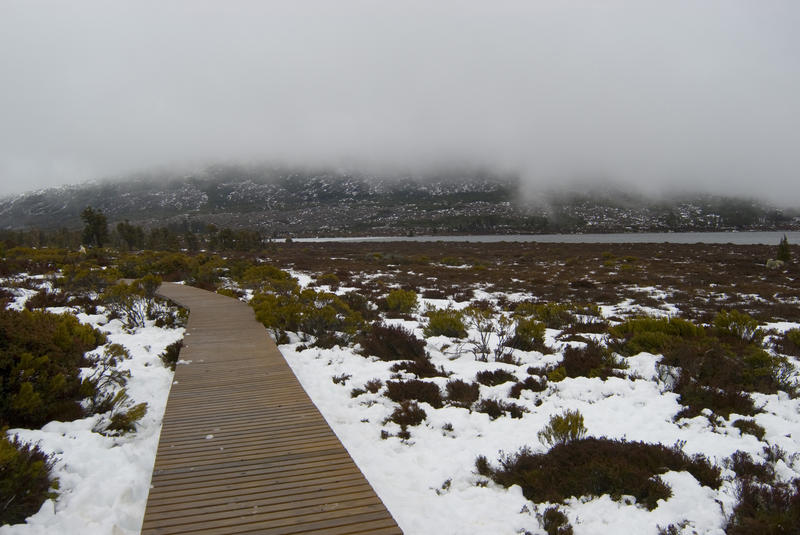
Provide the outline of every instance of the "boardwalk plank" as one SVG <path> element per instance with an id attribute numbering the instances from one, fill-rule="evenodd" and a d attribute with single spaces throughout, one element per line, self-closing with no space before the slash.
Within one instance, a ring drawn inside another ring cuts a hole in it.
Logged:
<path id="1" fill-rule="evenodd" d="M 142 530 L 142 534 L 206 534 L 263 533 L 271 535 L 313 533 L 352 534 L 360 533 L 397 534 L 403 533 L 300 385 L 288 365 L 248 306 L 232 298 L 181 285 L 165 283 L 158 291 L 191 311 L 181 356 L 167 404 Z"/>

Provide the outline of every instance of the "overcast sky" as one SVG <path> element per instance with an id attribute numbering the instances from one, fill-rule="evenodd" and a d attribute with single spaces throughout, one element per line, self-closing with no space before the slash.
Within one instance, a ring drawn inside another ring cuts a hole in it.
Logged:
<path id="1" fill-rule="evenodd" d="M 533 192 L 570 181 L 631 183 L 648 192 L 700 189 L 755 195 L 797 207 L 800 197 L 800 1 L 745 0 L 511 1 L 494 0 L 310 1 L 70 1 L 0 0 L 0 194 L 145 170 L 154 166 L 269 161 L 371 169 L 423 169 L 433 165 L 467 164 L 520 173 Z"/>

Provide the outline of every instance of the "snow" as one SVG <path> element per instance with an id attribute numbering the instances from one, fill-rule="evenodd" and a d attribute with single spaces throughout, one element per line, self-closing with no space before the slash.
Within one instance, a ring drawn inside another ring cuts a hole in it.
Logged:
<path id="1" fill-rule="evenodd" d="M 421 425 L 410 428 L 411 438 L 401 441 L 397 424 L 387 421 L 396 405 L 379 391 L 351 397 L 351 391 L 376 378 L 385 382 L 398 376 L 391 369 L 393 363 L 359 355 L 355 347 L 308 348 L 295 333 L 289 333 L 290 342 L 279 347 L 303 386 L 407 535 L 544 533 L 537 518 L 550 503 L 534 504 L 523 496 L 520 486 L 502 487 L 476 474 L 475 461 L 480 454 L 494 462 L 502 452 L 511 453 L 526 445 L 536 452 L 547 451 L 536 436 L 552 415 L 568 409 L 582 412 L 589 435 L 670 445 L 681 443 L 686 454 L 702 453 L 717 465 L 739 449 L 763 461 L 765 445 L 776 445 L 789 453 L 774 465 L 779 478 L 786 480 L 800 476 L 800 401 L 783 394 L 753 394 L 754 401 L 764 410 L 753 419 L 767 431 L 764 442 L 731 426 L 739 415 L 712 423 L 704 416 L 673 421 L 680 408 L 677 395 L 666 390 L 656 367 L 662 356 L 644 353 L 623 359 L 628 366 L 625 378 L 569 378 L 549 385 L 544 392 L 523 391 L 517 402 L 529 411 L 520 420 L 504 416 L 492 421 L 488 415 L 450 406 L 437 409 L 420 402 L 428 417 Z M 122 364 L 133 373 L 127 388 L 134 403 L 148 401 L 149 410 L 136 433 L 114 438 L 91 432 L 97 417 L 68 423 L 52 422 L 40 430 L 10 430 L 57 455 L 56 474 L 62 484 L 59 499 L 47 502 L 25 525 L 0 527 L 0 535 L 60 533 L 137 534 L 143 515 L 165 402 L 173 376 L 157 358 L 166 346 L 184 335 L 182 329 L 166 330 L 150 326 L 127 334 L 117 320 L 108 322 L 104 314 L 80 316 L 80 320 L 108 331 L 109 342 L 122 343 L 133 357 Z M 668 472 L 660 476 L 671 487 L 673 495 L 650 512 L 629 498 L 616 501 L 607 496 L 570 498 L 562 507 L 578 535 L 605 533 L 658 534 L 658 529 L 674 523 L 685 526 L 685 533 L 719 535 L 736 502 L 734 482 L 726 481 L 720 490 L 703 487 L 687 472 Z M 443 366 L 452 376 L 427 379 L 443 389 L 450 378 L 473 381 L 478 371 L 504 369 L 523 379 L 527 367 L 557 365 L 567 343 L 557 341 L 558 329 L 546 329 L 546 343 L 557 351 L 553 354 L 513 350 L 521 365 L 476 361 L 468 343 L 440 336 L 426 339 L 427 349 L 435 366 Z M 678 309 L 667 303 L 660 308 L 642 307 L 627 301 L 601 307 L 603 317 L 624 317 L 637 314 L 671 315 Z M 420 299 L 420 309 L 464 308 L 469 304 L 441 299 Z M 481 398 L 507 398 L 511 383 L 492 387 L 480 385 Z M 422 338 L 423 316 L 412 319 L 388 319 L 386 323 L 402 325 Z M 314 282 L 310 274 L 291 271 L 303 288 Z M 783 322 L 763 326 L 781 333 L 799 325 Z M 475 296 L 490 299 L 498 296 L 479 289 Z M 332 377 L 350 375 L 344 384 L 334 384 Z M 28 293 L 20 291 L 16 304 L 23 306 Z M 657 294 L 660 289 L 644 287 L 637 290 Z M 532 295 L 514 294 L 514 300 L 530 299 Z"/>
<path id="2" fill-rule="evenodd" d="M 570 378 L 549 385 L 545 392 L 523 391 L 519 400 L 511 400 L 530 410 L 520 419 L 502 417 L 493 421 L 485 414 L 447 406 L 437 409 L 420 402 L 428 417 L 420 426 L 409 428 L 412 437 L 405 442 L 396 436 L 400 428 L 395 423 L 384 423 L 396 405 L 379 392 L 351 398 L 351 391 L 374 379 L 392 380 L 391 363 L 358 355 L 353 348 L 307 348 L 294 338 L 291 343 L 279 346 L 295 374 L 402 528 L 409 535 L 461 533 L 544 533 L 536 517 L 549 504 L 533 504 L 524 498 L 519 487 L 504 488 L 480 477 L 474 470 L 476 456 L 483 455 L 493 462 L 501 452 L 513 453 L 523 446 L 542 453 L 548 449 L 537 438 L 538 431 L 548 423 L 550 416 L 566 409 L 581 410 L 589 435 L 669 445 L 680 443 L 687 455 L 702 453 L 718 465 L 738 449 L 750 453 L 755 460 L 762 459 L 765 443 L 731 426 L 737 415 L 713 424 L 704 416 L 673 421 L 680 408 L 677 395 L 668 391 L 658 377 L 656 365 L 662 356 L 645 353 L 625 358 L 627 378 Z M 673 496 L 649 511 L 630 500 L 618 502 L 607 496 L 571 499 L 563 506 L 577 535 L 605 533 L 658 534 L 658 528 L 683 522 L 688 533 L 721 535 L 726 518 L 736 503 L 734 483 L 728 481 L 719 490 L 701 486 L 689 473 L 668 472 L 660 477 L 672 487 Z M 559 363 L 561 356 L 514 350 L 523 366 L 476 361 L 467 344 L 459 352 L 453 350 L 457 341 L 444 337 L 430 337 L 426 341 L 432 362 L 452 373 L 451 377 L 426 379 L 443 388 L 449 379 L 472 381 L 479 370 L 507 369 L 522 379 L 526 367 Z M 766 440 L 791 453 L 800 451 L 800 402 L 782 394 L 753 396 L 765 412 L 754 417 L 767 431 Z M 647 309 L 625 302 L 603 308 L 604 315 L 665 314 L 664 310 Z M 785 481 L 800 475 L 800 460 L 790 454 L 786 463 L 778 462 L 775 469 Z M 491 387 L 481 385 L 481 398 L 506 398 L 510 384 Z M 415 320 L 388 320 L 422 336 L 422 317 Z M 445 300 L 423 299 L 424 306 L 464 308 L 465 304 Z M 558 330 L 547 329 L 547 343 L 562 350 L 565 344 L 554 342 Z M 352 376 L 344 385 L 333 384 L 332 377 L 343 374 Z M 394 436 L 381 440 L 382 430 Z M 797 324 L 780 324 L 782 331 Z"/>
<path id="3" fill-rule="evenodd" d="M 159 356 L 168 345 L 182 338 L 184 329 L 163 329 L 150 324 L 131 333 L 125 331 L 118 320 L 107 321 L 106 315 L 76 314 L 79 320 L 106 333 L 109 343 L 123 344 L 132 357 L 119 364 L 119 368 L 128 370 L 132 373 L 125 388 L 133 403 L 148 402 L 148 409 L 135 432 L 119 437 L 108 437 L 92 431 L 99 419 L 98 415 L 71 422 L 50 422 L 40 430 L 10 429 L 8 435 L 16 435 L 24 441 L 37 443 L 44 452 L 55 454 L 54 475 L 59 481 L 58 499 L 45 502 L 39 512 L 28 518 L 26 524 L 0 526 L 0 535 L 22 535 L 55 534 L 65 535 L 104 534 L 123 535 L 140 533 L 164 411 L 173 373 L 161 363 Z M 93 353 L 101 354 L 104 347 L 98 347 Z M 48 309 L 52 312 L 64 312 L 66 309 Z"/>

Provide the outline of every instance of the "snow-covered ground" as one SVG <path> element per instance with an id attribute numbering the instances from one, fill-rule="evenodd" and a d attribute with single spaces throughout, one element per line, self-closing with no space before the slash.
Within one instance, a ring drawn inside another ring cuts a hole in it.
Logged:
<path id="1" fill-rule="evenodd" d="M 159 357 L 166 347 L 183 337 L 184 328 L 169 329 L 156 327 L 152 323 L 128 333 L 118 319 L 109 321 L 105 314 L 89 315 L 78 313 L 77 317 L 83 323 L 93 326 L 107 335 L 108 344 L 117 343 L 125 347 L 131 355 L 117 366 L 132 373 L 124 388 L 134 404 L 144 402 L 148 404 L 147 413 L 138 424 L 137 431 L 118 437 L 109 437 L 93 431 L 101 416 L 97 415 L 70 422 L 50 422 L 40 430 L 10 429 L 8 435 L 16 435 L 24 441 L 36 443 L 46 453 L 55 455 L 54 475 L 59 481 L 58 499 L 46 501 L 38 513 L 28 518 L 26 524 L 0 526 L 1 535 L 105 535 L 122 535 L 139 533 L 143 516 L 164 411 L 173 373 L 164 365 Z M 13 305 L 19 309 L 35 291 L 14 289 L 19 294 Z M 72 312 L 67 308 L 49 308 L 51 312 Z M 100 346 L 91 353 L 101 354 L 106 346 Z"/>
<path id="2" fill-rule="evenodd" d="M 717 465 L 738 450 L 750 453 L 755 460 L 764 459 L 764 445 L 778 445 L 788 453 L 787 462 L 777 461 L 776 471 L 784 481 L 800 476 L 800 401 L 782 394 L 752 396 L 764 410 L 754 418 L 767 432 L 762 442 L 730 425 L 741 416 L 732 414 L 729 419 L 713 426 L 705 416 L 672 421 L 681 408 L 677 394 L 667 392 L 656 376 L 656 364 L 661 356 L 644 353 L 626 359 L 629 378 L 569 378 L 549 385 L 545 392 L 523 391 L 519 400 L 511 400 L 529 409 L 520 420 L 504 416 L 492 421 L 486 414 L 450 406 L 439 408 L 420 402 L 428 417 L 420 426 L 410 427 L 411 439 L 397 438 L 398 424 L 385 422 L 397 405 L 382 394 L 385 390 L 351 396 L 353 388 L 362 389 L 367 381 L 397 379 L 390 363 L 359 355 L 354 347 L 308 348 L 297 338 L 280 347 L 302 384 L 407 535 L 544 533 L 536 516 L 550 504 L 533 504 L 524 498 L 518 485 L 507 489 L 486 480 L 475 472 L 475 459 L 481 454 L 494 461 L 501 452 L 512 453 L 527 445 L 536 453 L 548 450 L 536 436 L 552 416 L 566 409 L 581 410 L 590 436 L 659 443 L 670 446 L 680 441 L 686 454 L 703 453 Z M 722 469 L 727 480 L 719 490 L 702 487 L 689 473 L 667 472 L 661 478 L 671 486 L 673 495 L 650 512 L 629 500 L 615 501 L 606 496 L 570 500 L 563 508 L 578 535 L 614 533 L 657 534 L 660 527 L 683 522 L 684 533 L 720 534 L 737 501 L 733 471 Z M 559 352 L 553 355 L 515 350 L 514 355 L 522 365 L 477 361 L 470 351 L 452 354 L 454 341 L 440 336 L 426 339 L 432 362 L 453 375 L 428 379 L 444 391 L 447 380 L 456 379 L 473 382 L 478 371 L 504 369 L 524 380 L 526 367 L 550 365 L 560 360 Z M 492 387 L 480 385 L 480 398 L 507 398 L 511 383 Z M 609 317 L 643 312 L 627 302 L 602 310 Z M 423 318 L 417 315 L 417 321 L 388 319 L 386 323 L 401 324 L 422 339 Z M 424 299 L 426 306 L 461 308 L 466 304 Z M 782 331 L 798 325 L 784 322 L 768 326 Z M 548 344 L 564 347 L 552 337 L 558 332 L 548 329 Z M 333 376 L 351 376 L 344 384 L 333 383 Z"/>
<path id="3" fill-rule="evenodd" d="M 428 417 L 421 425 L 409 428 L 411 435 L 407 440 L 398 439 L 399 425 L 386 421 L 397 405 L 383 395 L 385 390 L 352 394 L 372 379 L 397 379 L 391 363 L 359 355 L 356 347 L 310 348 L 294 334 L 280 349 L 302 384 L 407 535 L 544 533 L 537 518 L 549 504 L 532 504 L 517 486 L 507 489 L 486 480 L 475 472 L 475 459 L 482 454 L 493 462 L 501 452 L 511 453 L 526 445 L 536 452 L 546 452 L 536 435 L 554 414 L 570 409 L 582 412 L 589 435 L 672 445 L 680 441 L 687 454 L 702 453 L 718 465 L 737 450 L 748 452 L 757 460 L 764 459 L 763 447 L 775 444 L 787 452 L 786 460 L 774 464 L 783 481 L 800 476 L 800 401 L 781 394 L 752 396 L 763 411 L 753 418 L 767 430 L 763 442 L 731 426 L 737 415 L 712 425 L 705 416 L 674 421 L 673 417 L 681 410 L 676 394 L 667 391 L 658 378 L 656 365 L 661 356 L 644 353 L 627 358 L 627 378 L 571 378 L 551 383 L 544 392 L 525 391 L 514 401 L 528 410 L 520 420 L 504 416 L 491 421 L 487 414 L 447 405 L 438 409 L 420 402 Z M 127 388 L 134 402 L 148 401 L 149 410 L 136 433 L 113 439 L 91 432 L 97 417 L 68 423 L 52 422 L 40 430 L 10 430 L 24 439 L 38 442 L 43 450 L 57 454 L 56 475 L 61 482 L 60 498 L 46 505 L 24 525 L 0 527 L 0 535 L 60 533 L 136 534 L 141 523 L 164 407 L 172 375 L 157 358 L 166 346 L 182 336 L 182 330 L 159 329 L 151 326 L 127 334 L 117 321 L 108 322 L 105 316 L 79 316 L 81 320 L 108 333 L 109 342 L 124 344 L 133 357 L 123 364 L 133 372 Z M 569 500 L 563 507 L 577 535 L 614 533 L 657 534 L 660 527 L 683 522 L 683 533 L 720 534 L 736 502 L 734 472 L 723 468 L 726 481 L 719 490 L 702 486 L 687 472 L 669 472 L 661 476 L 674 494 L 651 511 L 636 505 L 632 499 L 616 501 L 607 496 Z M 425 348 L 435 366 L 441 366 L 452 375 L 428 379 L 443 389 L 449 379 L 473 382 L 478 371 L 505 369 L 521 380 L 528 376 L 526 369 L 558 363 L 566 343 L 557 340 L 558 330 L 547 329 L 546 343 L 557 349 L 553 355 L 513 350 L 519 365 L 477 361 L 470 350 L 445 337 L 428 337 Z M 628 301 L 600 309 L 606 317 L 645 313 L 663 315 L 674 312 L 668 304 L 659 309 L 639 307 Z M 511 383 L 495 386 L 480 385 L 480 398 L 507 399 Z M 422 339 L 423 316 L 385 321 L 403 326 Z M 423 307 L 463 309 L 467 304 L 424 298 Z M 799 325 L 792 323 L 776 323 L 765 326 L 781 332 Z M 292 273 L 305 286 L 314 281 L 308 274 Z M 498 297 L 482 290 L 475 297 L 490 299 Z M 333 382 L 332 377 L 350 376 L 343 384 Z M 532 297 L 515 293 L 513 301 Z M 16 307 L 30 296 L 20 294 Z"/>

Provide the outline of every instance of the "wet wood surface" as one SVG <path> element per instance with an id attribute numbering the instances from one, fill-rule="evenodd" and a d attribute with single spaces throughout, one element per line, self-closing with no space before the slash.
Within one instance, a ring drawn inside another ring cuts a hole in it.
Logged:
<path id="1" fill-rule="evenodd" d="M 143 525 L 142 534 L 223 534 L 246 533 L 283 534 L 312 533 L 339 534 L 401 534 L 401 530 L 299 383 L 264 327 L 256 321 L 252 309 L 241 301 L 192 287 L 164 282 L 158 293 L 191 310 L 183 345 L 174 378 L 165 413 Z"/>

